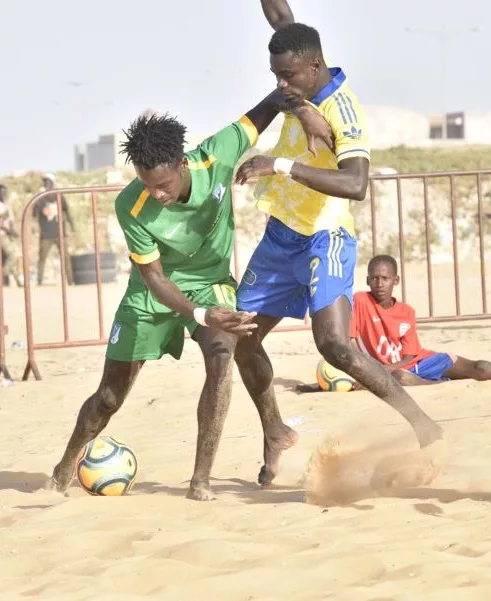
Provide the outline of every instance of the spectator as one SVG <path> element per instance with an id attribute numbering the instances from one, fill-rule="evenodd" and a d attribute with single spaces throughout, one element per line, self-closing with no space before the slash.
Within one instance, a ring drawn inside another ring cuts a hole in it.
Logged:
<path id="1" fill-rule="evenodd" d="M 491 363 L 486 360 L 474 360 L 444 352 L 438 352 L 422 348 L 418 337 L 415 310 L 409 305 L 393 298 L 393 289 L 399 282 L 397 261 L 391 255 L 377 255 L 370 260 L 368 267 L 367 285 L 371 289 L 366 292 L 356 292 L 354 302 L 354 308 L 350 330 L 350 336 L 359 349 L 368 354 L 385 366 L 402 385 L 409 386 L 432 384 L 448 380 L 472 379 L 477 380 L 491 380 Z M 358 383 L 355 388 L 362 388 Z"/>
<path id="2" fill-rule="evenodd" d="M 491 379 L 491 362 L 481 359 L 475 360 L 452 354 L 425 349 L 421 346 L 417 332 L 416 316 L 413 307 L 394 298 L 393 290 L 399 283 L 398 267 L 396 259 L 389 255 L 377 255 L 370 260 L 368 267 L 367 284 L 370 290 L 357 292 L 354 296 L 354 306 L 350 326 L 350 338 L 356 347 L 379 362 L 404 386 L 430 385 L 449 380 L 471 379 L 483 381 Z M 299 384 L 296 388 L 298 392 L 316 392 L 321 390 L 318 384 Z M 364 387 L 356 381 L 352 390 L 360 390 Z"/>
<path id="3" fill-rule="evenodd" d="M 57 195 L 55 191 L 53 193 L 45 196 L 38 200 L 34 208 L 34 214 L 38 220 L 40 231 L 37 279 L 38 285 L 42 285 L 44 277 L 45 263 L 52 246 L 56 245 L 61 259 L 61 248 L 59 236 Z M 68 251 L 66 221 L 70 226 L 72 233 L 75 231 L 68 204 L 63 194 L 61 197 L 61 203 L 63 214 L 63 233 L 65 241 L 65 271 L 68 284 L 71 285 L 73 282 L 71 261 Z M 54 190 L 55 178 L 53 174 L 48 173 L 43 176 L 43 186 L 46 191 Z"/>
<path id="4" fill-rule="evenodd" d="M 0 239 L 1 257 L 3 268 L 3 274 L 6 284 L 10 285 L 10 275 L 15 280 L 18 286 L 22 286 L 22 281 L 18 271 L 17 254 L 17 249 L 14 240 L 18 235 L 15 229 L 12 211 L 8 203 L 8 188 L 4 185 L 0 183 Z"/>

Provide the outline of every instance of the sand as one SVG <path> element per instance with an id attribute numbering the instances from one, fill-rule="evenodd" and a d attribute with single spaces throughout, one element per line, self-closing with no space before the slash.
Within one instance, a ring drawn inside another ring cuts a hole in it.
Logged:
<path id="1" fill-rule="evenodd" d="M 0 576 L 2 601 L 26 599 L 121 601 L 149 598 L 171 601 L 323 600 L 352 601 L 488 601 L 491 596 L 491 448 L 489 436 L 491 384 L 465 381 L 413 389 L 419 404 L 445 428 L 449 455 L 443 472 L 430 485 L 379 496 L 361 483 L 377 458 L 416 448 L 412 433 L 399 416 L 367 392 L 296 395 L 296 382 L 313 382 L 318 357 L 308 332 L 274 333 L 267 342 L 276 371 L 276 388 L 284 420 L 302 416 L 299 444 L 285 454 L 275 487 L 262 491 L 255 483 L 261 463 L 262 443 L 259 420 L 236 372 L 233 401 L 213 474 L 216 502 L 198 503 L 184 499 L 193 464 L 196 429 L 196 406 L 204 372 L 196 345 L 188 340 L 180 363 L 169 359 L 147 364 L 121 412 L 115 416 L 105 432 L 129 442 L 139 459 L 138 479 L 132 494 L 122 498 L 92 498 L 75 484 L 67 497 L 43 490 L 43 484 L 62 453 L 81 403 L 97 387 L 105 348 L 101 347 L 37 352 L 37 360 L 44 379 L 0 388 L 0 413 L 2 420 L 0 483 Z M 353 470 L 344 472 L 345 488 L 338 489 L 338 500 L 321 506 L 306 503 L 302 479 L 313 452 L 327 438 L 339 441 L 342 456 L 351 458 Z M 420 335 L 425 346 L 474 358 L 490 357 L 491 323 L 478 323 L 425 326 Z M 59 340 L 62 334 L 58 311 L 59 287 L 48 286 L 35 290 L 35 329 L 37 341 Z M 93 286 L 70 288 L 70 335 L 78 338 L 97 337 Z M 6 342 L 24 341 L 22 291 L 7 288 L 5 302 L 10 332 Z M 125 283 L 104 286 L 106 329 Z M 20 379 L 26 357 L 24 349 L 8 349 L 7 360 L 15 379 Z M 451 304 L 451 287 L 444 268 L 436 292 L 442 302 Z M 472 311 L 476 302 L 475 287 L 467 286 L 462 294 Z M 417 290 L 424 278 L 415 278 L 411 291 L 425 312 L 424 299 Z M 462 275 L 476 278 L 472 266 Z"/>

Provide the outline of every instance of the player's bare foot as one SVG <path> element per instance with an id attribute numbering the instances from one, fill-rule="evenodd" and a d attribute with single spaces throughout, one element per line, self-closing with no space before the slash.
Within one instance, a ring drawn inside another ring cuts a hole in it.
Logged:
<path id="1" fill-rule="evenodd" d="M 280 429 L 271 432 L 267 434 L 264 439 L 264 456 L 265 464 L 262 466 L 258 476 L 258 482 L 263 486 L 270 485 L 278 473 L 279 469 L 279 462 L 282 452 L 293 446 L 298 440 L 298 433 L 289 427 L 283 424 Z"/>
<path id="2" fill-rule="evenodd" d="M 216 498 L 211 489 L 210 485 L 206 482 L 197 482 L 195 483 L 191 482 L 190 487 L 187 493 L 186 497 L 189 499 L 199 501 L 208 501 L 215 500 Z"/>
<path id="3" fill-rule="evenodd" d="M 52 476 L 46 482 L 44 487 L 46 491 L 51 491 L 59 493 L 65 496 L 68 496 L 67 489 L 65 488 L 60 487 L 60 486 L 56 479 Z"/>
<path id="4" fill-rule="evenodd" d="M 297 384 L 296 389 L 295 387 L 296 392 L 301 393 L 313 393 L 322 392 L 322 390 L 317 383 L 313 384 L 306 384 L 300 383 L 302 384 Z"/>
<path id="5" fill-rule="evenodd" d="M 439 425 L 435 422 L 429 418 L 427 418 L 427 421 L 414 427 L 415 433 L 417 437 L 422 449 L 430 445 L 439 440 L 443 440 L 443 431 Z"/>
<path id="6" fill-rule="evenodd" d="M 440 473 L 445 463 L 446 455 L 446 442 L 440 439 L 417 451 L 401 454 L 381 460 L 375 467 L 370 485 L 372 489 L 385 493 L 398 488 L 410 488 L 430 484 Z"/>
<path id="7" fill-rule="evenodd" d="M 73 479 L 74 475 L 74 469 L 69 469 L 62 470 L 59 465 L 55 467 L 52 477 L 46 482 L 45 488 L 48 490 L 52 490 L 61 493 L 66 493 Z"/>

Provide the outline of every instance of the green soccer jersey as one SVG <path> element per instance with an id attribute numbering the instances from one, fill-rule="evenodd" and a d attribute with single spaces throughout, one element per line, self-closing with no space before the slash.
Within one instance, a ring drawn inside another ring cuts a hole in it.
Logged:
<path id="1" fill-rule="evenodd" d="M 190 198 L 187 203 L 164 207 L 149 194 L 138 179 L 133 180 L 117 197 L 115 203 L 116 213 L 127 243 L 133 263 L 129 286 L 134 291 L 143 288 L 144 284 L 136 264 L 145 264 L 160 258 L 164 274 L 183 291 L 198 290 L 214 283 L 226 280 L 230 272 L 230 259 L 233 248 L 234 226 L 231 197 L 234 168 L 239 158 L 257 141 L 257 130 L 246 116 L 202 142 L 195 150 L 186 153 L 192 181 Z"/>

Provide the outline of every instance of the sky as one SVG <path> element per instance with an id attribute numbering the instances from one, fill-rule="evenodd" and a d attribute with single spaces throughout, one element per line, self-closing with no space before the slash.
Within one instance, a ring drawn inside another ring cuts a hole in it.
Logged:
<path id="1" fill-rule="evenodd" d="M 118 132 L 147 107 L 168 111 L 178 117 L 192 131 L 208 135 L 240 116 L 273 89 L 275 82 L 270 72 L 267 45 L 272 32 L 262 14 L 259 0 L 102 0 L 1 0 L 0 69 L 2 80 L 0 99 L 0 175 L 17 171 L 73 169 L 75 144 L 96 140 L 100 134 Z M 296 19 L 320 30 L 324 51 L 334 66 L 342 66 L 362 104 L 402 106 L 430 113 L 458 110 L 491 110 L 491 82 L 489 62 L 491 55 L 491 2 L 487 0 L 355 0 L 336 2 L 329 0 L 289 0 Z M 447 33 L 444 43 L 439 42 L 443 28 Z"/>

